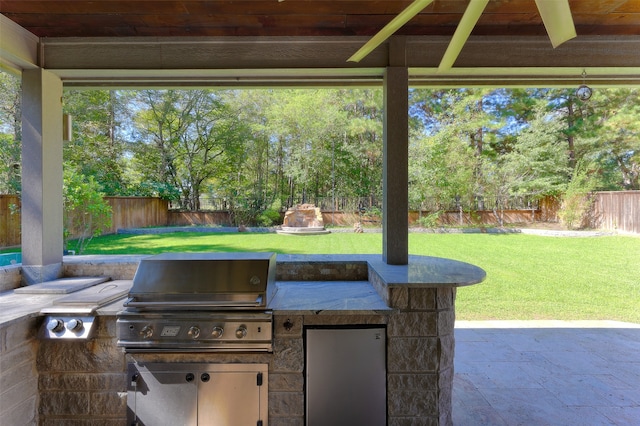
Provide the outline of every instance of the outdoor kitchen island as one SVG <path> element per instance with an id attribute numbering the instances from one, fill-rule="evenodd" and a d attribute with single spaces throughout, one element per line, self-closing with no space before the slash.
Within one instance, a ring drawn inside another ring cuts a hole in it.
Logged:
<path id="1" fill-rule="evenodd" d="M 278 255 L 278 292 L 273 300 L 275 336 L 274 353 L 279 375 L 283 375 L 282 388 L 270 390 L 272 395 L 281 394 L 276 401 L 270 399 L 270 420 L 275 424 L 304 424 L 304 330 L 308 327 L 342 326 L 347 327 L 384 325 L 386 333 L 387 425 L 452 425 L 451 406 L 453 379 L 455 300 L 457 287 L 475 284 L 484 280 L 485 272 L 476 266 L 447 259 L 419 256 L 410 256 L 408 265 L 387 265 L 378 255 L 326 255 L 300 256 Z M 297 284 L 302 291 L 295 295 Z M 299 423 L 286 421 L 299 418 Z M 360 285 L 365 281 L 370 287 Z"/>
<path id="2" fill-rule="evenodd" d="M 132 385 L 126 368 L 129 363 L 234 364 L 259 364 L 267 367 L 268 417 L 263 424 L 280 425 L 305 425 L 305 330 L 318 327 L 341 328 L 381 327 L 386 330 L 386 424 L 451 424 L 451 397 L 453 374 L 455 303 L 456 288 L 481 282 L 485 276 L 484 270 L 472 265 L 445 259 L 411 256 L 408 265 L 387 265 L 378 255 L 278 255 L 276 267 L 276 291 L 267 307 L 273 312 L 273 352 L 249 353 L 238 352 L 127 353 L 117 346 L 115 327 L 116 314 L 122 309 L 122 300 L 99 309 L 95 337 L 88 341 L 41 340 L 35 344 L 23 345 L 21 351 L 35 350 L 33 368 L 27 362 L 23 368 L 36 369 L 38 402 L 34 415 L 39 424 L 83 424 L 89 420 L 103 424 L 124 424 L 127 414 L 127 390 Z M 65 257 L 65 275 L 111 276 L 110 272 L 118 263 L 118 256 L 96 257 Z M 4 331 L 3 364 L 11 359 L 9 338 L 33 338 L 38 330 L 17 334 Z M 123 262 L 131 271 L 131 258 Z M 34 323 L 40 328 L 42 320 Z M 120 276 L 113 279 L 133 278 Z"/>

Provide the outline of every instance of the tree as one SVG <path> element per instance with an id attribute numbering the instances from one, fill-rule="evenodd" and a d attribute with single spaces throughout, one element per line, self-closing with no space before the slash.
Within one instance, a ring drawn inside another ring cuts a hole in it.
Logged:
<path id="1" fill-rule="evenodd" d="M 0 71 L 0 193 L 17 194 L 21 191 L 21 143 L 22 139 L 21 124 L 21 88 L 20 79 Z"/>
<path id="2" fill-rule="evenodd" d="M 431 199 L 430 209 L 442 210 L 452 208 L 451 202 L 455 199 L 457 211 L 475 209 L 476 203 L 483 204 L 486 191 L 486 178 L 484 174 L 484 164 L 492 155 L 491 142 L 501 121 L 492 104 L 492 92 L 487 90 L 464 90 L 427 91 L 416 91 L 412 98 L 417 101 L 420 96 L 419 107 L 412 109 L 414 115 L 425 124 L 423 137 L 410 142 L 410 197 L 414 203 L 418 202 L 424 207 L 426 200 Z"/>
<path id="3" fill-rule="evenodd" d="M 64 171 L 64 212 L 64 231 L 65 249 L 70 238 L 78 238 L 75 245 L 77 252 L 82 253 L 93 238 L 100 235 L 111 227 L 111 207 L 104 199 L 104 194 L 101 190 L 100 186 L 92 176 L 85 176 L 67 167 Z"/>
<path id="4" fill-rule="evenodd" d="M 342 110 L 336 91 L 306 89 L 279 91 L 273 94 L 273 101 L 266 112 L 265 117 L 270 140 L 275 143 L 276 163 L 282 176 L 281 188 L 289 194 L 284 204 L 289 206 L 298 202 L 308 202 L 330 193 L 335 177 L 334 159 L 337 148 L 343 139 L 346 131 L 346 112 Z"/>
<path id="5" fill-rule="evenodd" d="M 343 138 L 337 137 L 333 160 L 334 180 L 334 187 L 339 189 L 338 194 L 344 196 L 353 196 L 378 200 L 382 198 L 383 133 L 383 92 L 378 89 L 353 89 L 351 90 L 342 90 L 337 94 L 343 105 L 342 107 L 346 113 L 346 131 Z"/>
<path id="6" fill-rule="evenodd" d="M 539 105 L 532 120 L 518 134 L 514 145 L 511 151 L 500 158 L 499 164 L 506 172 L 510 179 L 509 185 L 511 193 L 515 195 L 524 195 L 539 199 L 548 195 L 558 195 L 562 192 L 571 175 L 570 160 L 567 156 L 563 138 L 563 123 L 557 113 L 549 113 Z"/>
<path id="7" fill-rule="evenodd" d="M 382 91 L 378 89 L 265 89 L 261 90 L 168 90 L 120 91 L 68 90 L 64 96 L 64 110 L 74 117 L 74 139 L 65 145 L 65 167 L 94 178 L 108 195 L 152 195 L 174 200 L 184 209 L 199 209 L 201 195 L 220 198 L 245 221 L 256 217 L 262 211 L 303 202 L 325 203 L 328 197 L 338 209 L 342 198 L 357 199 L 361 208 L 376 204 L 382 193 Z M 502 209 L 513 197 L 534 198 L 561 193 L 571 178 L 576 164 L 590 165 L 589 175 L 598 179 L 597 189 L 637 189 L 640 185 L 638 90 L 624 89 L 597 90 L 587 103 L 578 99 L 572 89 L 462 89 L 437 90 L 411 89 L 409 94 L 410 206 L 433 209 Z M 8 191 L 20 190 L 19 151 L 19 87 L 0 92 L 0 156 L 0 184 Z M 1 74 L 3 89 L 12 80 Z"/>
<path id="8" fill-rule="evenodd" d="M 601 142 L 593 146 L 589 160 L 595 161 L 603 175 L 600 180 L 599 185 L 605 189 L 620 188 L 628 190 L 640 190 L 640 92 L 636 89 L 612 89 L 604 91 L 596 91 L 592 99 L 597 109 L 597 126 L 594 132 L 593 139 Z"/>
<path id="9" fill-rule="evenodd" d="M 182 91 L 170 90 L 152 91 L 141 91 L 137 99 L 139 110 L 136 117 L 136 125 L 141 141 L 133 146 L 135 156 L 134 163 L 140 170 L 145 180 L 158 183 L 178 189 L 180 195 L 178 200 L 182 209 L 199 210 L 199 200 L 206 183 L 215 179 L 225 179 L 233 170 L 234 164 L 243 159 L 244 143 L 249 134 L 248 128 L 239 118 L 239 111 L 234 110 L 227 105 L 222 94 L 208 90 L 192 90 Z"/>
<path id="10" fill-rule="evenodd" d="M 590 150 L 589 137 L 593 130 L 597 117 L 593 102 L 580 100 L 575 93 L 575 89 L 542 89 L 532 91 L 533 94 L 541 99 L 546 99 L 548 111 L 559 116 L 564 125 L 562 131 L 566 145 L 566 154 L 571 172 L 575 171 L 576 166 Z"/>
<path id="11" fill-rule="evenodd" d="M 64 155 L 65 167 L 70 167 L 87 176 L 92 176 L 107 195 L 127 195 L 130 184 L 126 171 L 126 146 L 120 133 L 127 121 L 127 108 L 129 92 L 110 90 L 66 90 L 63 99 L 65 112 L 73 117 L 73 139 L 64 144 Z"/>
<path id="12" fill-rule="evenodd" d="M 575 168 L 571 180 L 568 184 L 564 193 L 561 208 L 558 214 L 559 218 L 569 229 L 582 228 L 585 224 L 588 214 L 591 210 L 593 200 L 590 193 L 595 189 L 596 181 L 593 175 L 589 173 L 589 167 L 583 167 L 582 163 L 578 163 Z"/>
<path id="13" fill-rule="evenodd" d="M 252 91 L 231 91 L 227 93 L 227 99 L 233 110 L 238 111 L 238 117 L 247 127 L 247 135 L 244 145 L 245 155 L 242 155 L 242 164 L 237 164 L 236 177 L 239 172 L 245 178 L 240 182 L 235 182 L 234 187 L 236 195 L 241 193 L 249 199 L 253 200 L 252 207 L 255 211 L 266 209 L 274 204 L 279 205 L 281 201 L 278 196 L 278 175 L 274 169 L 275 155 L 265 117 L 265 113 L 273 99 L 271 91 Z M 221 195 L 222 191 L 218 188 L 217 193 Z M 242 187 L 238 186 L 242 182 Z"/>

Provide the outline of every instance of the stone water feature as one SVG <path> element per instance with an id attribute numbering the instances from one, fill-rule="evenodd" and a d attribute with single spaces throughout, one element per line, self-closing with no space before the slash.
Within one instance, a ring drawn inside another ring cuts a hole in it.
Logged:
<path id="1" fill-rule="evenodd" d="M 313 204 L 302 204 L 289 208 L 285 214 L 283 224 L 276 233 L 298 235 L 311 235 L 326 234 L 331 232 L 324 228 L 324 223 L 320 209 Z"/>

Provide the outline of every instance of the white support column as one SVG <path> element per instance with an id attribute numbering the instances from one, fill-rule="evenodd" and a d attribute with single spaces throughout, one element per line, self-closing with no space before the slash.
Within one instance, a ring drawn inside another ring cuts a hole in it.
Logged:
<path id="1" fill-rule="evenodd" d="M 383 173 L 383 259 L 386 263 L 394 265 L 404 265 L 408 263 L 408 69 L 404 67 L 387 67 L 384 79 L 384 108 Z"/>
<path id="2" fill-rule="evenodd" d="M 63 241 L 63 215 L 62 94 L 63 86 L 61 80 L 50 72 L 41 69 L 23 70 L 22 77 L 23 89 L 22 114 L 23 135 L 22 148 L 22 251 L 23 279 L 28 285 L 57 278 L 61 275 L 62 269 Z"/>

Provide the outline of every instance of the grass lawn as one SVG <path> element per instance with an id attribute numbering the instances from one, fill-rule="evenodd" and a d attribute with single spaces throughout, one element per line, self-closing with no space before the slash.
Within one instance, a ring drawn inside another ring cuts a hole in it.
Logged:
<path id="1" fill-rule="evenodd" d="M 588 237 L 583 238 L 553 237 L 517 234 L 428 234 L 410 233 L 409 238 L 409 253 L 449 258 L 471 263 L 481 267 L 487 272 L 487 279 L 481 284 L 459 289 L 457 299 L 457 318 L 470 320 L 493 319 L 606 319 L 640 323 L 640 238 L 620 236 Z M 170 251 L 177 252 L 213 251 L 218 252 L 247 251 L 272 251 L 277 253 L 300 254 L 316 253 L 323 254 L 353 253 L 372 254 L 382 253 L 382 234 L 335 233 L 315 236 L 291 236 L 275 234 L 245 233 L 181 233 L 153 235 L 114 235 L 94 238 L 85 254 L 152 254 Z"/>

